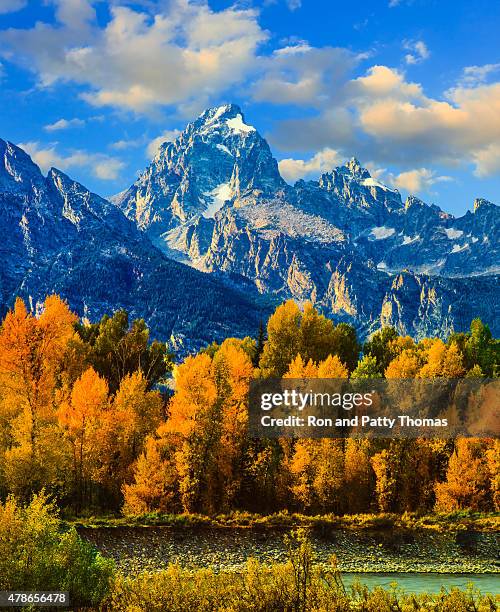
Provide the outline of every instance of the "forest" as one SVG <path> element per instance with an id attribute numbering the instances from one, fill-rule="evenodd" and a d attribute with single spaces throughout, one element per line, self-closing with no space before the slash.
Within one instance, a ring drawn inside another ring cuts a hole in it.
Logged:
<path id="1" fill-rule="evenodd" d="M 460 438 L 453 440 L 421 439 L 283 439 L 271 440 L 250 438 L 247 431 L 247 395 L 250 379 L 261 377 L 378 378 L 497 377 L 500 365 L 500 343 L 480 319 L 473 320 L 467 333 L 453 333 L 446 342 L 434 337 L 417 342 L 389 327 L 378 330 L 361 346 L 353 328 L 345 323 L 335 324 L 307 303 L 302 309 L 291 300 L 280 305 L 253 338 L 230 338 L 210 345 L 179 362 L 164 343 L 152 341 L 144 320 L 130 321 L 126 311 L 119 311 L 96 322 L 80 321 L 59 296 L 50 295 L 37 315 L 31 314 L 20 298 L 6 315 L 0 329 L 0 499 L 26 504 L 37 494 L 47 495 L 65 516 L 114 515 L 136 516 L 151 513 L 193 513 L 211 515 L 241 511 L 269 514 L 284 510 L 309 514 L 401 513 L 466 510 L 487 512 L 500 510 L 500 443 L 499 439 Z"/>

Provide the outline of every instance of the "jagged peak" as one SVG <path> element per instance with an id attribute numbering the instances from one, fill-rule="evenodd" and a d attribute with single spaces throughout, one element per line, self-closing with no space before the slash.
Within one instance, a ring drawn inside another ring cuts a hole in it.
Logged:
<path id="1" fill-rule="evenodd" d="M 427 205 L 424 201 L 417 197 L 413 195 L 409 195 L 406 199 L 404 207 L 406 211 L 407 210 L 412 207 L 426 207 Z"/>
<path id="2" fill-rule="evenodd" d="M 33 161 L 28 153 L 18 146 L 11 142 L 0 139 L 0 182 L 3 188 L 9 191 L 13 191 L 18 192 L 19 190 L 30 189 L 32 185 L 36 185 L 41 186 L 43 182 L 43 176 L 39 168 Z"/>
<path id="3" fill-rule="evenodd" d="M 331 173 L 326 173 L 320 177 L 320 182 L 325 179 L 334 178 L 340 175 L 349 180 L 354 180 L 360 182 L 367 179 L 371 179 L 371 176 L 369 172 L 366 168 L 362 167 L 358 159 L 353 157 L 342 165 L 334 168 Z"/>
<path id="4" fill-rule="evenodd" d="M 474 201 L 473 209 L 474 207 L 474 212 L 476 212 L 481 208 L 488 207 L 495 208 L 498 206 L 497 205 L 490 201 L 486 199 L 482 198 L 476 198 Z"/>
<path id="5" fill-rule="evenodd" d="M 371 178 L 369 171 L 361 165 L 359 161 L 356 157 L 352 157 L 352 158 L 345 162 L 343 166 L 340 166 L 335 169 L 336 172 L 346 175 L 346 174 L 352 176 L 355 180 L 367 179 Z"/>
<path id="6" fill-rule="evenodd" d="M 352 157 L 351 159 L 345 162 L 344 167 L 348 169 L 351 174 L 356 177 L 363 178 L 370 178 L 371 176 L 369 172 L 366 168 L 362 167 L 359 161 L 356 157 Z"/>
<path id="7" fill-rule="evenodd" d="M 31 166 L 39 170 L 38 166 L 35 164 L 29 154 L 20 147 L 9 141 L 6 141 L 0 138 L 0 154 L 5 158 L 14 159 L 26 166 L 26 165 Z"/>
<path id="8" fill-rule="evenodd" d="M 252 132 L 256 132 L 256 128 L 246 123 L 245 117 L 241 109 L 238 105 L 231 103 L 210 108 L 203 112 L 194 123 L 188 125 L 186 132 L 194 130 L 205 134 L 209 133 L 213 130 L 219 130 L 221 127 L 233 134 L 245 136 Z"/>
<path id="9" fill-rule="evenodd" d="M 199 115 L 198 120 L 202 120 L 204 122 L 214 122 L 221 118 L 228 119 L 234 118 L 238 115 L 244 116 L 240 106 L 236 104 L 232 103 L 227 104 L 221 105 L 209 108 L 204 111 Z"/>
<path id="10" fill-rule="evenodd" d="M 182 143 L 188 140 L 195 134 L 201 135 L 204 139 L 213 133 L 217 132 L 222 133 L 223 138 L 227 135 L 233 136 L 238 135 L 245 137 L 252 133 L 258 134 L 255 127 L 246 123 L 245 117 L 241 109 L 237 104 L 230 103 L 209 108 L 199 115 L 197 119 L 187 124 L 185 128 L 177 138 L 173 142 L 177 143 Z M 153 160 L 155 162 L 161 160 L 172 141 L 165 141 L 160 146 Z"/>

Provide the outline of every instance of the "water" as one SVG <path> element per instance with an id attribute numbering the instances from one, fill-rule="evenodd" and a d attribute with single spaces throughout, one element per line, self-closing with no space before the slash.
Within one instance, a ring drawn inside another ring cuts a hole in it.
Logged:
<path id="1" fill-rule="evenodd" d="M 500 574 L 455 574 L 433 573 L 342 573 L 342 580 L 347 587 L 357 580 L 370 588 L 380 586 L 389 589 L 395 582 L 402 591 L 409 593 L 438 593 L 443 587 L 449 591 L 453 586 L 465 590 L 470 583 L 483 594 L 500 594 Z"/>

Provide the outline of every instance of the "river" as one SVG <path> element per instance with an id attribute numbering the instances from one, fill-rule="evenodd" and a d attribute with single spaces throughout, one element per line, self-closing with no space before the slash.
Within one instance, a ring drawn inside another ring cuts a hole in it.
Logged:
<path id="1" fill-rule="evenodd" d="M 342 581 L 347 588 L 357 580 L 370 588 L 380 586 L 388 589 L 396 583 L 397 587 L 408 593 L 438 593 L 443 587 L 449 590 L 454 587 L 465 589 L 471 584 L 483 594 L 500 594 L 500 574 L 473 574 L 421 573 L 342 573 Z"/>

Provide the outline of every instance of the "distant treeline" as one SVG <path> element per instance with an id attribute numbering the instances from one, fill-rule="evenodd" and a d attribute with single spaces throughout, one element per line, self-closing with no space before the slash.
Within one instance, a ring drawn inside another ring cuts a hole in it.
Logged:
<path id="1" fill-rule="evenodd" d="M 40 316 L 31 315 L 20 298 L 0 327 L 0 497 L 4 499 L 10 494 L 25 502 L 44 488 L 68 514 L 101 513 L 120 511 L 132 515 L 154 512 L 193 512 L 209 514 L 239 510 L 267 513 L 283 510 L 316 513 L 394 512 L 467 509 L 485 511 L 500 509 L 500 441 L 492 439 L 417 440 L 266 440 L 249 438 L 247 431 L 247 396 L 249 381 L 255 377 L 390 378 L 497 377 L 500 365 L 500 341 L 493 338 L 487 325 L 475 318 L 468 333 L 453 334 L 446 343 L 434 337 L 417 342 L 391 328 L 382 328 L 361 347 L 354 329 L 345 323 L 336 325 L 308 304 L 301 310 L 292 300 L 280 305 L 254 338 L 229 338 L 220 344 L 213 343 L 177 366 L 164 343 L 150 342 L 149 331 L 143 320 L 131 321 L 123 310 L 96 323 L 81 322 L 58 296 L 48 296 Z"/>

